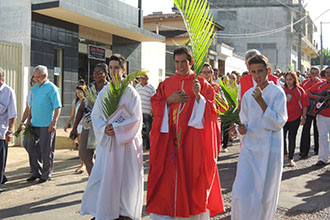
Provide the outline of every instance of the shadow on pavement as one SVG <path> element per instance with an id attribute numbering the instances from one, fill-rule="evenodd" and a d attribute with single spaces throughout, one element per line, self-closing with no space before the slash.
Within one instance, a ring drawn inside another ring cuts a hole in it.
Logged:
<path id="1" fill-rule="evenodd" d="M 42 200 L 35 202 L 31 202 L 23 205 L 17 206 L 7 209 L 0 209 L 0 219 L 18 216 L 27 214 L 44 212 L 45 211 L 57 209 L 73 205 L 80 204 L 82 200 L 78 200 L 67 202 L 54 204 L 46 205 L 45 204 L 52 202 L 56 200 L 76 194 L 81 194 L 84 192 L 80 190 L 70 193 L 66 193 L 62 195 L 57 196 Z"/>
<path id="2" fill-rule="evenodd" d="M 287 213 L 288 216 L 294 216 L 298 215 L 302 213 L 314 213 L 324 209 L 330 207 L 330 193 L 329 189 L 330 177 L 330 172 L 329 170 L 326 172 L 324 172 L 318 175 L 319 177 L 318 179 L 314 179 L 307 182 L 306 188 L 311 190 L 307 192 L 296 195 L 299 197 L 304 197 L 309 196 L 303 200 L 305 203 L 292 207 Z"/>

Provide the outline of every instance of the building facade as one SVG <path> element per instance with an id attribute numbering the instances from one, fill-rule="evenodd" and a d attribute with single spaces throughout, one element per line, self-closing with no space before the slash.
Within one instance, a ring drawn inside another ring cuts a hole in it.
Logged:
<path id="1" fill-rule="evenodd" d="M 164 36 L 166 39 L 166 76 L 170 76 L 174 74 L 175 70 L 173 59 L 173 52 L 178 45 L 184 45 L 188 42 L 189 38 L 184 22 L 180 13 L 174 13 L 164 14 L 160 12 L 153 12 L 155 13 L 145 16 L 144 17 L 144 28 L 148 30 Z M 222 74 L 235 70 L 239 72 L 245 71 L 245 66 L 243 58 L 234 54 L 233 51 L 235 49 L 223 43 L 218 43 L 216 36 L 215 39 L 212 43 L 207 54 L 207 60 L 214 68 L 218 68 Z M 215 23 L 215 31 L 223 31 L 223 27 L 217 23 Z"/>
<path id="2" fill-rule="evenodd" d="M 143 54 L 143 42 L 152 42 L 161 46 L 154 49 L 149 49 L 155 57 L 162 59 L 165 49 L 161 47 L 164 41 L 163 37 L 143 29 L 142 14 L 141 9 L 120 0 L 60 0 L 56 1 L 44 0 L 14 0 L 10 1 L 0 0 L 0 41 L 16 44 L 22 46 L 21 74 L 19 73 L 24 80 L 21 91 L 17 93 L 17 101 L 24 105 L 29 88 L 29 79 L 32 75 L 33 69 L 36 65 L 44 65 L 48 67 L 50 80 L 60 89 L 63 107 L 59 121 L 58 127 L 62 127 L 71 113 L 72 102 L 75 98 L 75 88 L 79 79 L 84 79 L 86 83 L 91 83 L 93 69 L 97 63 L 104 62 L 114 53 L 121 53 L 127 60 L 126 68 L 128 73 L 142 69 L 157 69 L 155 80 L 159 81 L 165 77 L 165 61 L 142 65 Z"/>
<path id="3" fill-rule="evenodd" d="M 291 69 L 295 71 L 298 69 L 298 34 L 299 28 L 301 28 L 302 38 L 302 45 L 301 49 L 302 53 L 302 71 L 309 71 L 311 66 L 311 58 L 317 57 L 317 50 L 314 45 L 313 34 L 316 30 L 316 27 L 305 9 L 299 9 L 298 0 L 257 0 L 225 0 L 221 1 L 213 0 L 209 0 L 214 18 L 216 22 L 220 22 L 225 27 L 224 31 L 218 34 L 218 42 L 224 43 L 235 48 L 235 52 L 242 56 L 248 49 L 258 49 L 269 58 L 272 70 L 279 68 L 283 71 Z"/>

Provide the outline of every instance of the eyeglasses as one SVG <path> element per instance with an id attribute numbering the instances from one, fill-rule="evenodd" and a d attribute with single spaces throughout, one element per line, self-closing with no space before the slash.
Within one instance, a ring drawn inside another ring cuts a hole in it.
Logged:
<path id="1" fill-rule="evenodd" d="M 149 78 L 141 77 L 139 78 L 142 80 L 147 80 Z"/>
<path id="2" fill-rule="evenodd" d="M 103 71 L 94 71 L 93 74 L 96 74 L 101 75 L 105 72 Z"/>

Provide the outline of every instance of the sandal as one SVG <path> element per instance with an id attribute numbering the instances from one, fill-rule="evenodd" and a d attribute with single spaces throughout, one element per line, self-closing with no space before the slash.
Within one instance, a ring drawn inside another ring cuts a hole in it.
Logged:
<path id="1" fill-rule="evenodd" d="M 76 174 L 83 174 L 81 173 L 85 172 L 85 167 L 79 167 L 81 168 L 77 168 L 75 171 Z"/>
<path id="2" fill-rule="evenodd" d="M 289 159 L 289 165 L 288 163 L 289 167 L 295 167 L 295 162 L 291 159 L 290 161 Z"/>

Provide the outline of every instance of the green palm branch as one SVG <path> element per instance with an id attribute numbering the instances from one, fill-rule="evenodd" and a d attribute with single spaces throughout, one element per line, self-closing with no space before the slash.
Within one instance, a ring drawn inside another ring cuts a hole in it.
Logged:
<path id="1" fill-rule="evenodd" d="M 209 10 L 209 6 L 207 0 L 173 0 L 176 6 L 180 12 L 183 18 L 189 37 L 193 55 L 194 63 L 195 75 L 196 79 L 201 71 L 206 60 L 206 55 L 209 48 L 215 36 L 214 29 L 213 17 Z"/>
<path id="2" fill-rule="evenodd" d="M 238 102 L 237 97 L 238 99 L 238 88 L 234 85 L 229 84 L 225 84 L 221 78 L 220 81 L 220 86 L 223 92 L 223 93 L 222 97 L 216 96 L 216 101 L 218 105 L 222 103 L 217 99 L 221 98 L 226 101 L 227 106 L 223 107 L 227 111 L 223 113 L 218 111 L 221 121 L 224 125 L 239 124 L 240 124 L 239 113 Z"/>
<path id="3" fill-rule="evenodd" d="M 136 78 L 142 75 L 146 75 L 148 73 L 145 71 L 141 70 L 136 72 L 128 74 L 128 76 L 120 82 L 119 81 L 117 77 L 115 81 L 108 84 L 109 88 L 109 92 L 108 90 L 104 96 L 103 102 L 102 104 L 103 112 L 106 118 L 110 117 L 116 110 L 120 101 L 122 95 L 131 81 L 132 81 Z"/>
<path id="4" fill-rule="evenodd" d="M 97 93 L 98 94 L 94 85 L 92 83 L 91 86 L 87 86 L 84 90 L 86 97 L 86 98 L 88 101 L 88 106 L 91 110 L 92 109 L 95 103 L 97 97 Z"/>

